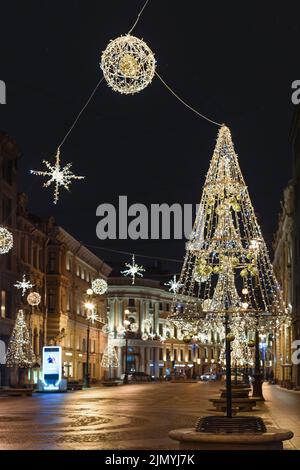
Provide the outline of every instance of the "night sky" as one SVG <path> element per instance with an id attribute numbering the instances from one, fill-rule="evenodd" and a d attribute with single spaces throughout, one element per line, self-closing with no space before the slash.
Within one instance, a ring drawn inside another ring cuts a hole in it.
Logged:
<path id="1" fill-rule="evenodd" d="M 43 216 L 54 215 L 58 223 L 83 243 L 154 256 L 182 259 L 184 252 L 184 241 L 133 241 L 127 240 L 101 241 L 96 238 L 96 207 L 105 202 L 116 204 L 119 195 L 127 195 L 129 203 L 198 203 L 217 134 L 217 127 L 202 120 L 176 101 L 157 79 L 141 93 L 131 96 L 117 94 L 102 83 L 96 95 L 62 149 L 63 162 L 72 161 L 74 173 L 86 176 L 86 181 L 73 183 L 70 193 L 62 192 L 57 208 L 52 203 L 52 190 L 41 188 L 43 179 L 29 175 L 29 169 L 41 169 L 43 158 L 51 160 L 59 143 L 100 77 L 99 59 L 109 40 L 128 32 L 144 2 L 140 0 L 97 1 L 93 0 L 40 0 L 20 1 L 12 0 L 1 3 L 1 39 L 0 78 L 7 83 L 7 104 L 0 107 L 0 128 L 16 140 L 21 150 L 19 190 L 29 193 L 31 212 Z M 271 1 L 208 1 L 151 0 L 133 34 L 144 39 L 155 53 L 158 71 L 177 93 L 203 113 L 220 122 L 225 122 L 231 129 L 240 164 L 269 247 L 276 227 L 282 192 L 291 176 L 292 161 L 289 134 L 294 106 L 291 102 L 291 82 L 299 78 L 300 1 L 277 2 Z M 96 249 L 95 253 L 108 262 L 118 259 L 123 262 L 126 258 Z M 180 264 L 170 267 L 178 272 Z M 137 262 L 148 263 L 137 257 Z"/>

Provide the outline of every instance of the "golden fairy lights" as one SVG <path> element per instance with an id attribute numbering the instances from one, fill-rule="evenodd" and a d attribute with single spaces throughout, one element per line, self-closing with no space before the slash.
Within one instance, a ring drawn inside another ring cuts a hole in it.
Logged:
<path id="1" fill-rule="evenodd" d="M 191 236 L 187 244 L 187 251 L 179 281 L 181 285 L 174 297 L 174 311 L 169 318 L 180 327 L 195 333 L 203 325 L 203 321 L 211 322 L 224 317 L 225 311 L 229 314 L 232 322 L 241 315 L 254 328 L 253 318 L 264 318 L 265 328 L 269 328 L 286 320 L 286 314 L 281 292 L 273 271 L 266 246 L 252 206 L 248 191 L 242 175 L 232 141 L 230 131 L 226 126 L 221 126 L 216 145 L 207 175 L 199 208 Z M 241 334 L 237 335 L 236 345 L 240 343 Z"/>
<path id="2" fill-rule="evenodd" d="M 139 92 L 149 85 L 154 77 L 155 69 L 155 59 L 151 50 L 144 41 L 134 36 L 128 34 L 110 41 L 106 48 L 103 52 L 101 58 L 101 68 L 105 79 L 107 83 L 113 90 L 123 94 L 133 94 Z"/>
<path id="3" fill-rule="evenodd" d="M 0 226 L 0 254 L 5 254 L 9 252 L 12 249 L 13 245 L 13 236 L 11 232 L 6 228 L 2 226 Z"/>

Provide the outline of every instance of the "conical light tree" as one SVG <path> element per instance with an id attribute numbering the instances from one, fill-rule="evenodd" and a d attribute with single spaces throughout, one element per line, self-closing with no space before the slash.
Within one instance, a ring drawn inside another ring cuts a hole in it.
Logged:
<path id="1" fill-rule="evenodd" d="M 119 363 L 115 347 L 113 346 L 112 342 L 109 337 L 108 339 L 108 343 L 102 357 L 101 366 L 109 370 L 109 378 L 111 378 L 111 369 L 113 368 L 117 368 L 119 365 Z"/>
<path id="2" fill-rule="evenodd" d="M 8 345 L 6 357 L 6 363 L 7 367 L 29 368 L 35 363 L 36 359 L 31 344 L 29 331 L 25 319 L 23 310 L 19 310 L 17 316 L 14 328 Z"/>
<path id="3" fill-rule="evenodd" d="M 169 319 L 185 332 L 191 335 L 197 334 L 206 322 L 219 325 L 224 325 L 227 342 L 235 340 L 232 332 L 229 338 L 230 324 L 237 326 L 240 321 L 246 321 L 248 330 L 257 330 L 258 323 L 267 325 L 267 328 L 272 328 L 286 319 L 286 311 L 280 288 L 275 276 L 266 245 L 251 202 L 248 190 L 241 172 L 232 141 L 230 130 L 225 126 L 221 126 L 215 148 L 206 178 L 198 211 L 191 236 L 186 246 L 186 254 L 179 281 L 180 287 L 176 292 L 174 298 L 174 307 Z"/>

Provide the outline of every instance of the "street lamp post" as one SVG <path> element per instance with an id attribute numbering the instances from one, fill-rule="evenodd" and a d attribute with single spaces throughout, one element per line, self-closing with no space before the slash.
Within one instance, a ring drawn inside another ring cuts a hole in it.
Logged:
<path id="1" fill-rule="evenodd" d="M 87 335 L 86 356 L 86 360 L 85 375 L 84 380 L 85 386 L 86 388 L 90 388 L 90 383 L 89 362 L 89 358 L 90 350 L 89 346 L 90 340 L 90 321 L 94 322 L 97 318 L 94 311 L 95 307 L 94 303 L 87 301 L 84 305 L 88 312 L 87 319 L 88 323 L 87 330 Z"/>
<path id="2" fill-rule="evenodd" d="M 129 320 L 125 319 L 123 323 L 125 328 L 125 370 L 123 383 L 126 384 L 128 384 L 128 334 L 130 322 Z"/>
<path id="3" fill-rule="evenodd" d="M 263 379 L 262 378 L 260 364 L 260 359 L 259 338 L 258 321 L 259 323 L 258 316 L 257 317 L 256 321 L 255 340 L 255 368 L 254 372 L 253 393 L 253 397 L 259 398 L 259 399 L 264 401 L 264 398 L 262 388 Z"/>

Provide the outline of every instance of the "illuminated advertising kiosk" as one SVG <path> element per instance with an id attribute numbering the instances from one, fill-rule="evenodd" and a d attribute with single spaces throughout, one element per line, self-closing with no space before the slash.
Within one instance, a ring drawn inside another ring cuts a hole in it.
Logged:
<path id="1" fill-rule="evenodd" d="M 43 346 L 43 374 L 42 378 L 44 391 L 57 391 L 61 389 L 62 373 L 62 350 L 60 346 Z"/>

